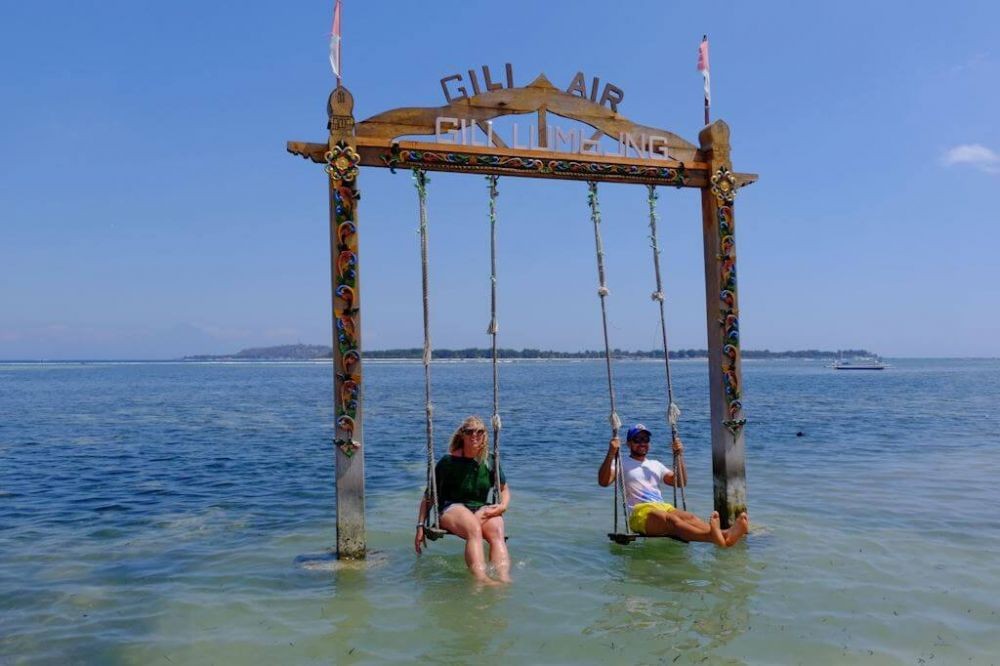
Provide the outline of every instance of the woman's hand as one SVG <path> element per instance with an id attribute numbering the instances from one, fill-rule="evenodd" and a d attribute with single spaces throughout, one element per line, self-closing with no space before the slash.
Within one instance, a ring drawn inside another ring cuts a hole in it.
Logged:
<path id="1" fill-rule="evenodd" d="M 425 531 L 423 525 L 419 525 L 416 529 L 416 533 L 414 543 L 415 551 L 419 556 L 422 552 L 422 549 L 427 546 Z"/>
<path id="2" fill-rule="evenodd" d="M 477 514 L 483 522 L 491 518 L 501 516 L 506 511 L 506 507 L 502 505 L 494 504 L 492 505 L 487 505 L 481 508 L 477 513 Z"/>

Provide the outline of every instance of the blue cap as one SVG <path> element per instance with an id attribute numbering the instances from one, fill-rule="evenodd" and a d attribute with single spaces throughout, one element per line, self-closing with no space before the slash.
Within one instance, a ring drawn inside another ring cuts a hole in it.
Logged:
<path id="1" fill-rule="evenodd" d="M 651 436 L 652 434 L 643 424 L 638 423 L 628 429 L 627 434 L 627 440 L 633 440 L 640 432 L 644 432 Z"/>

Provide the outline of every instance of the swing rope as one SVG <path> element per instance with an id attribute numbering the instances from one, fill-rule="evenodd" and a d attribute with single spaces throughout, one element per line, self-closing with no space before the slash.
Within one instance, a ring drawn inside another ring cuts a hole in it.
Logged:
<path id="1" fill-rule="evenodd" d="M 678 420 L 680 416 L 680 410 L 674 401 L 674 397 L 669 360 L 669 353 L 665 314 L 664 297 L 660 267 L 659 256 L 661 252 L 658 242 L 657 225 L 658 216 L 656 206 L 658 195 L 654 185 L 648 185 L 649 223 L 651 233 L 650 238 L 655 272 L 656 290 L 651 295 L 652 300 L 657 301 L 659 305 L 659 309 L 668 398 L 667 420 L 671 430 L 671 441 L 678 438 Z M 678 481 L 677 472 L 679 465 L 681 454 L 673 453 L 673 504 L 677 507 Z M 680 488 L 682 507 L 686 511 L 686 498 L 683 484 Z"/>
<path id="2" fill-rule="evenodd" d="M 498 333 L 497 309 L 496 232 L 496 203 L 498 192 L 497 186 L 498 176 L 491 175 L 486 177 L 488 185 L 489 198 L 490 246 L 491 272 L 490 280 L 491 286 L 491 315 L 487 333 L 491 335 L 492 349 L 493 409 L 491 420 L 493 432 L 493 447 L 492 451 L 493 473 L 493 503 L 501 503 L 500 474 L 500 436 L 502 424 L 499 412 L 499 392 L 498 347 L 497 337 Z"/>
<path id="3" fill-rule="evenodd" d="M 423 311 L 423 334 L 424 338 L 423 359 L 425 386 L 426 437 L 427 459 L 427 493 L 432 503 L 425 516 L 425 522 L 435 532 L 440 532 L 438 509 L 438 500 L 435 470 L 433 430 L 433 405 L 431 401 L 431 365 L 432 351 L 430 335 L 429 312 L 428 243 L 426 201 L 426 185 L 429 181 L 424 170 L 413 169 L 414 184 L 418 194 L 419 206 L 419 225 L 422 277 Z"/>
<path id="4" fill-rule="evenodd" d="M 435 540 L 447 532 L 440 527 L 434 453 L 433 414 L 434 410 L 431 398 L 431 372 L 432 350 L 430 331 L 429 263 L 428 258 L 428 232 L 426 202 L 426 186 L 429 181 L 425 171 L 413 168 L 413 178 L 419 201 L 419 228 L 421 255 L 424 339 L 423 358 L 425 385 L 425 396 L 427 467 L 427 484 L 426 497 L 432 503 L 425 515 L 425 527 L 428 539 Z M 496 222 L 497 176 L 487 176 L 490 197 L 489 212 L 491 231 L 490 251 L 491 255 L 491 318 L 487 331 L 492 337 L 493 407 L 491 421 L 493 429 L 493 502 L 501 502 L 499 469 L 500 461 L 500 434 L 502 427 L 499 411 L 499 384 L 497 335 L 498 331 L 496 296 Z"/>
<path id="5" fill-rule="evenodd" d="M 605 280 L 603 247 L 600 231 L 601 220 L 596 182 L 590 181 L 588 185 L 588 201 L 591 212 L 591 218 L 594 228 L 599 287 L 597 292 L 600 298 L 608 388 L 610 404 L 610 414 L 609 419 L 613 438 L 617 438 L 622 424 L 616 410 L 615 393 L 614 389 L 605 299 L 609 293 Z M 629 534 L 628 518 L 620 447 L 615 456 L 616 475 L 614 507 L 614 532 L 618 534 L 618 513 L 617 506 L 620 498 L 622 513 L 625 517 L 625 531 Z"/>

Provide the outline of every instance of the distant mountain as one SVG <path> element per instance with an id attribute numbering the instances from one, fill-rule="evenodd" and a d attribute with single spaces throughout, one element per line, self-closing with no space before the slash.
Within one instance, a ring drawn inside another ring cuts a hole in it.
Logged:
<path id="1" fill-rule="evenodd" d="M 333 355 L 331 347 L 322 345 L 315 345 L 295 344 L 266 347 L 250 348 L 242 350 L 234 354 L 226 355 L 207 355 L 185 356 L 183 360 L 197 361 L 212 360 L 310 360 L 322 358 L 329 358 Z"/>
<path id="2" fill-rule="evenodd" d="M 232 355 L 208 355 L 186 356 L 183 360 L 195 361 L 216 360 L 251 361 L 270 360 L 311 360 L 332 358 L 332 348 L 324 345 L 309 345 L 298 344 L 244 349 Z M 811 359 L 836 359 L 839 353 L 848 357 L 873 355 L 866 350 L 853 350 L 827 351 L 811 349 L 794 351 L 742 350 L 742 357 L 748 359 L 767 359 L 788 358 Z M 567 352 L 532 349 L 498 349 L 499 357 L 506 359 L 568 359 L 603 358 L 603 352 L 594 350 Z M 483 348 L 466 348 L 462 349 L 435 349 L 432 356 L 437 359 L 491 359 L 492 350 Z M 364 357 L 375 359 L 421 359 L 423 352 L 421 348 L 363 350 Z M 616 349 L 611 352 L 615 359 L 639 359 L 662 358 L 662 350 L 634 351 Z M 670 359 L 695 358 L 707 358 L 707 349 L 685 349 L 670 352 Z"/>

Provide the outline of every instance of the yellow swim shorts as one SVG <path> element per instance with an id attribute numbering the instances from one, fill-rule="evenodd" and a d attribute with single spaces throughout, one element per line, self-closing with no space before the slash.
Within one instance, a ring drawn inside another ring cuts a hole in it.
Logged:
<path id="1" fill-rule="evenodd" d="M 651 512 L 656 511 L 672 512 L 676 509 L 672 504 L 664 502 L 648 502 L 635 505 L 630 514 L 629 519 L 629 526 L 631 530 L 642 535 L 646 533 L 646 524 L 648 516 Z"/>

